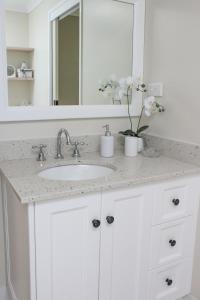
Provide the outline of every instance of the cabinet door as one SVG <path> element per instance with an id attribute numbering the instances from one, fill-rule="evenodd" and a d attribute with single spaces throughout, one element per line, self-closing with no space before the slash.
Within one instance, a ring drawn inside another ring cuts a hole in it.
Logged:
<path id="1" fill-rule="evenodd" d="M 100 195 L 89 195 L 89 196 L 60 201 L 56 201 L 45 203 L 37 204 L 35 214 L 36 236 L 36 266 L 37 300 L 98 300 L 99 268 L 100 226 L 95 228 L 92 223 L 93 219 L 100 220 L 100 206 L 101 202 Z"/>
<path id="2" fill-rule="evenodd" d="M 152 212 L 152 203 L 151 188 L 148 188 L 148 195 L 145 189 L 139 189 L 135 189 L 125 190 L 109 193 L 102 194 L 102 228 L 100 260 L 100 300 L 123 300 L 121 299 L 132 300 L 145 299 L 147 284 L 148 268 L 150 236 Z"/>

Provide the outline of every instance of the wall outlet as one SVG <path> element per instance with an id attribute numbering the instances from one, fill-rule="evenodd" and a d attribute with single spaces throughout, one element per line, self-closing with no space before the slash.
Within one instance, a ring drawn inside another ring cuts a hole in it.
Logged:
<path id="1" fill-rule="evenodd" d="M 158 82 L 156 83 L 152 83 L 148 84 L 148 94 L 149 96 L 162 97 L 163 95 L 163 83 Z"/>

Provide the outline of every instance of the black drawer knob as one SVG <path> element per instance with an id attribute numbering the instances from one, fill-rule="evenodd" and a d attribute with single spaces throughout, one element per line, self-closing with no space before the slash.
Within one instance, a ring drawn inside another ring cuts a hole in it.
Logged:
<path id="1" fill-rule="evenodd" d="M 92 222 L 94 228 L 98 228 L 101 224 L 100 220 L 94 219 Z"/>
<path id="2" fill-rule="evenodd" d="M 167 285 L 170 286 L 173 284 L 173 280 L 172 280 L 168 278 L 166 280 Z"/>
<path id="3" fill-rule="evenodd" d="M 114 223 L 114 219 L 115 220 L 113 216 L 107 216 L 106 219 L 107 223 L 110 224 Z"/>
<path id="4" fill-rule="evenodd" d="M 176 245 L 176 240 L 170 240 L 169 243 L 171 246 L 171 247 L 175 247 Z"/>
<path id="5" fill-rule="evenodd" d="M 178 206 L 180 204 L 180 200 L 178 199 L 173 199 L 172 201 L 175 206 Z"/>

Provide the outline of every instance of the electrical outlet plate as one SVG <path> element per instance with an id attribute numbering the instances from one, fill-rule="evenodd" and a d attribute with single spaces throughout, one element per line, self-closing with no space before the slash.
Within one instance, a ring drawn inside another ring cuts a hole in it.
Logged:
<path id="1" fill-rule="evenodd" d="M 159 82 L 155 82 L 157 83 L 152 83 L 148 84 L 148 94 L 149 96 L 162 97 L 163 95 L 163 83 Z"/>

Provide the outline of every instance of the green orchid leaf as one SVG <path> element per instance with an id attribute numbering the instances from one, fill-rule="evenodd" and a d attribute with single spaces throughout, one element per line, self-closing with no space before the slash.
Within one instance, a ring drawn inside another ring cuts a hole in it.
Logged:
<path id="1" fill-rule="evenodd" d="M 136 133 L 129 129 L 130 130 L 123 131 L 121 131 L 118 133 L 126 136 L 136 136 Z"/>
<path id="2" fill-rule="evenodd" d="M 150 127 L 146 125 L 147 126 L 143 126 L 138 129 L 137 134 L 137 135 L 146 130 Z"/>

